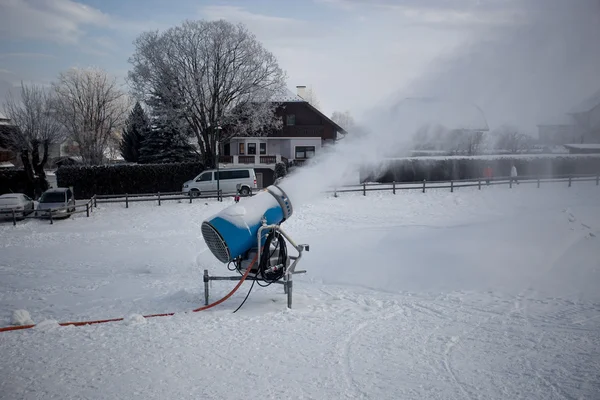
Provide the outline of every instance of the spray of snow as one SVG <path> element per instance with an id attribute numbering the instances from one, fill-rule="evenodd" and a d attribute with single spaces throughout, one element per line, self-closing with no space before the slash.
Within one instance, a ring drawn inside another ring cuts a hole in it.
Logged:
<path id="1" fill-rule="evenodd" d="M 512 125 L 532 134 L 536 125 L 549 118 L 566 114 L 569 109 L 597 90 L 599 85 L 600 53 L 595 42 L 600 35 L 600 3 L 596 0 L 582 0 L 567 2 L 560 0 L 529 0 L 521 2 L 506 2 L 503 6 L 512 17 L 506 18 L 504 23 L 474 28 L 472 38 L 468 44 L 438 63 L 395 98 L 391 104 L 368 113 L 360 131 L 349 132 L 347 137 L 331 148 L 321 152 L 311 163 L 291 173 L 281 184 L 296 208 L 334 185 L 354 183 L 361 167 L 374 167 L 385 157 L 405 157 L 414 144 L 413 139 L 418 131 L 443 127 L 448 130 L 463 129 L 486 131 L 506 125 Z M 494 1 L 480 4 L 484 10 L 494 10 Z"/>

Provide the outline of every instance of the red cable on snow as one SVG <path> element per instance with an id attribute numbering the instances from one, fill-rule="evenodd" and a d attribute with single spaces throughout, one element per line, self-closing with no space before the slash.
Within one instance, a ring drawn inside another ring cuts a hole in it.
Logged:
<path id="1" fill-rule="evenodd" d="M 247 277 L 252 267 L 257 259 L 257 255 L 255 257 L 238 283 L 227 295 L 215 302 L 205 306 L 192 310 L 192 312 L 197 312 L 206 310 L 215 306 L 223 302 L 233 295 L 236 292 Z M 125 318 L 113 318 L 115 319 L 96 320 L 90 321 L 68 322 L 59 323 L 60 326 L 80 326 L 98 324 L 112 322 L 123 321 Z M 21 326 L 13 326 L 0 328 L 0 332 L 4 332 L 27 329 L 35 327 L 37 325 L 25 325 Z M 162 314 L 153 314 L 142 316 L 145 318 L 149 318 L 167 316 L 171 316 L 176 313 L 164 313 Z"/>

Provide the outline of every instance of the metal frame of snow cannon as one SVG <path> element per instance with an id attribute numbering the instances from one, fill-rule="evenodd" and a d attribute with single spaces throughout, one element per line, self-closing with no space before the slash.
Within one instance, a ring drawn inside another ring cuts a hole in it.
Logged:
<path id="1" fill-rule="evenodd" d="M 302 256 L 303 251 L 309 251 L 309 245 L 305 244 L 298 245 L 279 225 L 267 225 L 263 217 L 262 224 L 257 233 L 257 247 L 248 251 L 248 254 L 256 253 L 256 263 L 259 263 L 261 259 L 261 247 L 263 235 L 263 231 L 268 230 L 272 230 L 284 237 L 299 254 L 296 256 L 288 256 L 288 260 L 281 266 L 284 270 L 283 276 L 281 281 L 278 280 L 272 283 L 277 283 L 282 284 L 284 288 L 284 292 L 287 296 L 287 307 L 291 309 L 292 305 L 293 282 L 292 275 L 306 273 L 306 270 L 300 270 L 296 271 L 296 267 Z M 205 305 L 209 305 L 209 282 L 214 280 L 216 281 L 223 280 L 238 281 L 242 279 L 242 276 L 210 276 L 205 268 L 203 277 L 204 285 Z M 253 280 L 266 281 L 250 272 L 245 280 Z M 243 262 L 250 263 L 250 257 L 241 259 L 240 266 Z M 246 270 L 237 269 L 242 275 Z M 292 263 L 288 264 L 291 259 Z"/>

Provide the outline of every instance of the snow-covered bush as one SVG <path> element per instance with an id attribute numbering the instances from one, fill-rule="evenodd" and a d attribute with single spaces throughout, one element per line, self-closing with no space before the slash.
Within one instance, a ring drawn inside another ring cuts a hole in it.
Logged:
<path id="1" fill-rule="evenodd" d="M 94 195 L 125 194 L 136 194 L 164 192 L 176 192 L 181 191 L 184 182 L 193 178 L 205 169 L 201 163 L 174 163 L 170 164 L 152 164 L 132 165 L 128 164 L 118 165 L 90 166 L 67 166 L 61 167 L 56 171 L 58 187 L 73 187 L 76 199 L 89 198 Z"/>
<path id="2" fill-rule="evenodd" d="M 274 180 L 276 180 L 285 177 L 287 174 L 287 168 L 285 164 L 281 162 L 280 162 L 275 165 L 274 174 Z"/>

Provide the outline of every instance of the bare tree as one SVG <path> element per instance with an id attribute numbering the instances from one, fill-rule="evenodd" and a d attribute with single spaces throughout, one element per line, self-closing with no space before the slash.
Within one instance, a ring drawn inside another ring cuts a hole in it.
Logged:
<path id="1" fill-rule="evenodd" d="M 344 130 L 349 131 L 355 128 L 356 124 L 354 120 L 349 111 L 341 112 L 335 110 L 332 114 L 331 119 L 333 121 L 343 128 Z"/>
<path id="2" fill-rule="evenodd" d="M 224 142 L 235 136 L 262 135 L 282 126 L 282 121 L 275 116 L 275 108 L 278 104 L 271 101 L 274 95 L 283 92 L 285 85 L 285 75 L 278 65 L 276 60 L 243 25 L 235 25 L 222 21 L 186 21 L 180 26 L 168 29 L 164 33 L 146 32 L 139 36 L 135 42 L 136 50 L 130 61 L 134 68 L 129 72 L 129 79 L 136 94 L 150 106 L 156 105 L 164 110 L 169 109 L 174 120 L 184 117 L 196 138 L 206 166 L 211 167 L 215 165 L 215 150 L 217 141 Z"/>
<path id="3" fill-rule="evenodd" d="M 60 73 L 57 82 L 53 84 L 56 94 L 54 105 L 57 117 L 65 127 L 70 138 L 78 144 L 81 158 L 85 164 L 102 164 L 105 152 L 110 143 L 112 134 L 124 121 L 129 108 L 128 99 L 124 92 L 120 90 L 115 79 L 111 79 L 105 71 L 95 68 L 79 69 L 73 68 L 65 72 Z"/>
<path id="4" fill-rule="evenodd" d="M 302 98 L 314 107 L 318 109 L 320 108 L 320 103 L 313 88 L 311 87 L 307 87 L 304 91 Z"/>
<path id="5" fill-rule="evenodd" d="M 494 145 L 495 149 L 508 151 L 510 153 L 514 154 L 531 149 L 534 140 L 531 137 L 520 132 L 515 126 L 503 125 L 493 132 L 494 140 Z"/>
<path id="6" fill-rule="evenodd" d="M 11 130 L 9 135 L 4 139 L 7 145 L 14 151 L 19 153 L 31 188 L 34 186 L 34 175 L 41 179 L 40 185 L 34 190 L 46 190 L 47 184 L 44 169 L 49 157 L 50 145 L 59 144 L 64 140 L 64 132 L 51 107 L 53 99 L 51 94 L 42 87 L 35 85 L 27 86 L 21 83 L 21 91 L 19 100 L 10 92 L 4 106 L 5 111 L 13 124 L 16 128 Z M 40 159 L 40 149 L 42 153 Z"/>

